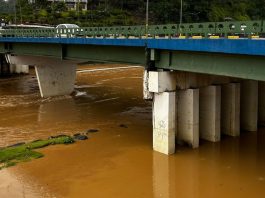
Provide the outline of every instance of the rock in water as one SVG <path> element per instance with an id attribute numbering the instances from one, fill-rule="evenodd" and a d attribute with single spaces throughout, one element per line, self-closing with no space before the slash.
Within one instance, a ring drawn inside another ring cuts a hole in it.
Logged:
<path id="1" fill-rule="evenodd" d="M 128 128 L 128 126 L 124 124 L 120 124 L 119 127 L 124 128 Z"/>
<path id="2" fill-rule="evenodd" d="M 76 140 L 86 140 L 89 138 L 85 135 L 80 134 L 76 134 L 72 137 Z"/>
<path id="3" fill-rule="evenodd" d="M 86 133 L 95 133 L 99 131 L 98 129 L 90 129 L 86 131 L 88 132 Z"/>

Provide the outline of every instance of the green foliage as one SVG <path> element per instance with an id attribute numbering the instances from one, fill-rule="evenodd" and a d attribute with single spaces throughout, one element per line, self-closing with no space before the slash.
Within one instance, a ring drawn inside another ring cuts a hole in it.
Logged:
<path id="1" fill-rule="evenodd" d="M 60 136 L 62 137 L 53 138 L 46 140 L 40 140 L 29 143 L 22 145 L 11 147 L 3 148 L 5 149 L 0 150 L 0 169 L 8 167 L 13 166 L 20 162 L 24 162 L 43 157 L 43 154 L 42 154 L 33 150 L 41 148 L 51 145 L 62 144 L 70 144 L 74 142 L 73 138 L 68 136 Z"/>
<path id="2" fill-rule="evenodd" d="M 145 24 L 146 0 L 89 0 L 88 2 L 87 11 L 83 11 L 80 4 L 76 10 L 69 10 L 64 2 L 49 2 L 46 0 L 36 0 L 34 4 L 29 4 L 27 0 L 17 0 L 16 9 L 14 9 L 14 4 L 15 0 L 10 0 L 8 5 L 4 0 L 0 0 L 0 17 L 12 22 L 35 23 L 44 23 L 54 25 L 61 23 L 74 23 L 79 24 L 82 26 L 104 26 Z M 223 21 L 229 18 L 233 20 L 256 20 L 265 19 L 265 0 L 213 0 L 209 1 L 201 0 L 183 0 L 183 22 L 195 22 L 218 21 Z M 180 0 L 149 0 L 149 24 L 175 23 L 179 23 L 180 19 Z M 14 10 L 16 10 L 16 21 L 15 18 Z"/>

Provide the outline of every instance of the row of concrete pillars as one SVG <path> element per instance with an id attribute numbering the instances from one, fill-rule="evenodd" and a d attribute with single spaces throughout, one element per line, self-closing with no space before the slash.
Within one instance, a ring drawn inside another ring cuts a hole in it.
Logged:
<path id="1" fill-rule="evenodd" d="M 240 131 L 257 131 L 258 123 L 258 119 L 260 124 L 264 124 L 265 118 L 265 83 L 249 80 L 241 80 L 235 83 L 227 83 L 219 85 L 211 85 L 197 88 L 177 89 L 176 79 L 171 77 L 170 72 L 150 72 L 148 82 L 148 90 L 153 93 L 153 148 L 157 151 L 166 154 L 171 154 L 175 153 L 175 143 L 183 144 L 187 144 L 194 148 L 199 147 L 199 138 L 213 142 L 217 142 L 221 140 L 221 133 L 235 137 L 240 135 Z"/>

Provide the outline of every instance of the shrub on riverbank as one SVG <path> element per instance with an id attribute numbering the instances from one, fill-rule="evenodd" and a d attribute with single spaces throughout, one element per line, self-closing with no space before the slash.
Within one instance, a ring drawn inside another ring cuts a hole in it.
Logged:
<path id="1" fill-rule="evenodd" d="M 8 167 L 13 166 L 20 162 L 24 162 L 29 161 L 33 159 L 37 159 L 42 157 L 44 156 L 43 154 L 33 150 L 41 148 L 51 145 L 64 144 L 69 144 L 74 143 L 74 139 L 72 137 L 68 136 L 59 136 L 57 137 L 51 138 L 47 140 L 39 140 L 32 142 L 24 144 L 19 144 L 1 149 L 0 152 L 0 170 Z"/>

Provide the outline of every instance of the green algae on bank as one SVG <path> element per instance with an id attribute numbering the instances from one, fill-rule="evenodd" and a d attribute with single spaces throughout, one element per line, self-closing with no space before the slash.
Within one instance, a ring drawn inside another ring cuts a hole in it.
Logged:
<path id="1" fill-rule="evenodd" d="M 37 159 L 42 157 L 44 156 L 43 154 L 33 150 L 41 148 L 51 145 L 64 144 L 69 144 L 74 143 L 74 139 L 72 137 L 68 136 L 59 136 L 57 137 L 52 138 L 45 140 L 39 140 L 24 144 L 18 145 L 13 146 L 0 149 L 0 170 L 8 167 L 13 166 L 20 162 L 24 162 L 29 161 L 33 159 Z"/>

